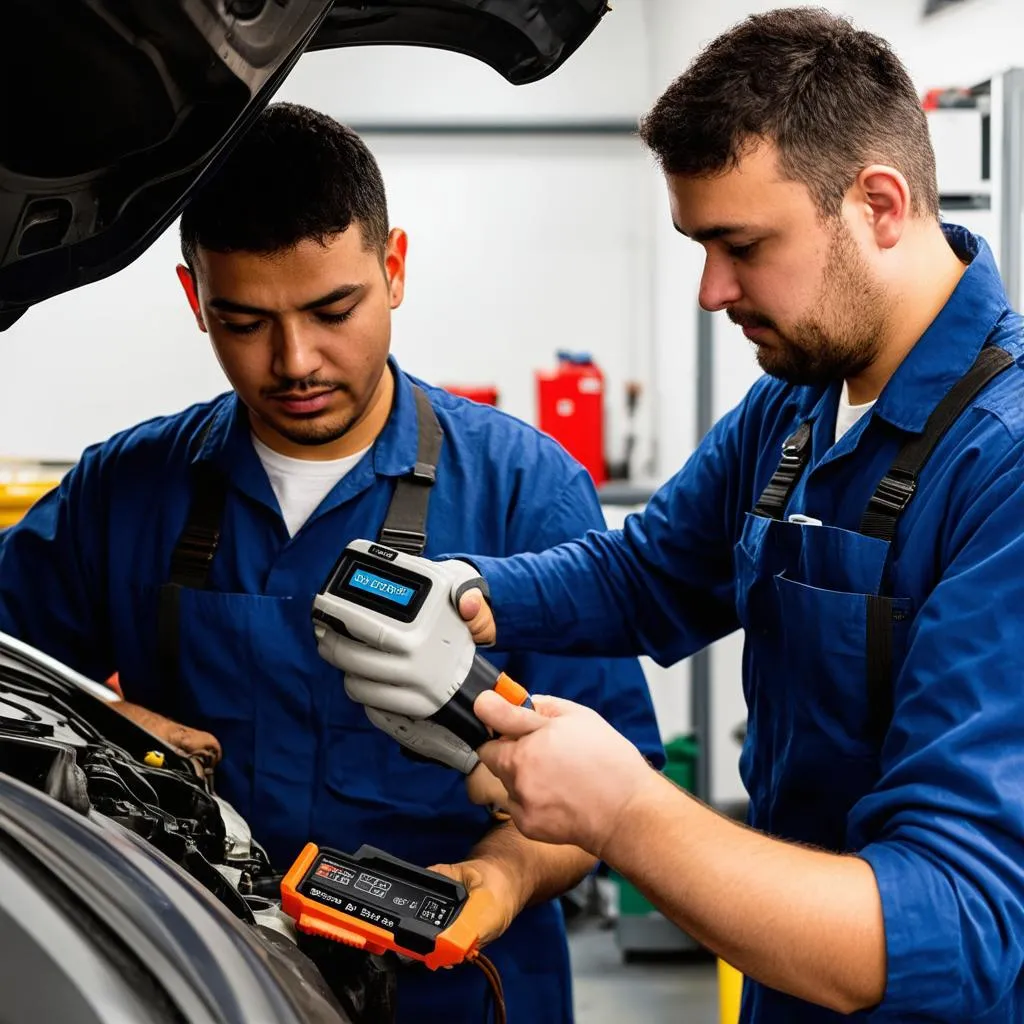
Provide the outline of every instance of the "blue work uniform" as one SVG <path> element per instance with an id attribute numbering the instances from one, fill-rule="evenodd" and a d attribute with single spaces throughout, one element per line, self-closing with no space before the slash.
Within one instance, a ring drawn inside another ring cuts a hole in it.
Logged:
<path id="1" fill-rule="evenodd" d="M 685 465 L 622 530 L 593 534 L 543 555 L 473 559 L 489 582 L 501 643 L 540 649 L 621 655 L 642 651 L 669 665 L 742 626 L 745 632 L 743 683 L 750 721 L 740 763 L 753 826 L 780 837 L 862 857 L 875 871 L 884 917 L 888 980 L 881 1004 L 853 1019 L 1018 1024 L 1024 1019 L 1024 383 L 1021 317 L 1010 311 L 990 250 L 980 238 L 946 225 L 946 239 L 967 267 L 950 299 L 895 372 L 871 410 L 837 441 L 833 441 L 841 384 L 802 388 L 765 376 L 712 430 Z M 880 485 L 907 441 L 920 437 L 930 414 L 973 365 L 986 343 L 1004 351 L 1007 367 L 982 388 L 947 430 L 925 464 L 889 543 L 865 529 L 861 518 L 879 488 L 879 510 L 903 500 Z M 762 1024 L 807 1024 L 850 1019 L 757 984 L 745 985 L 742 1020 Z M 792 477 L 778 518 L 754 510 L 779 468 L 782 446 L 807 424 L 806 467 Z"/>
<path id="2" fill-rule="evenodd" d="M 348 541 L 378 535 L 398 480 L 413 472 L 419 435 L 412 380 L 391 363 L 397 384 L 391 417 L 368 454 L 335 486 L 295 536 L 289 537 L 277 500 L 252 443 L 247 411 L 234 394 L 134 428 L 86 451 L 77 466 L 4 537 L 0 549 L 0 627 L 98 680 L 118 669 L 125 698 L 219 737 L 225 755 L 217 771 L 217 790 L 243 814 L 279 871 L 288 866 L 307 840 L 351 851 L 366 842 L 422 866 L 463 860 L 492 825 L 487 811 L 469 804 L 459 772 L 411 760 L 346 697 L 340 674 L 318 656 L 311 620 L 312 600 Z M 444 434 L 427 520 L 427 556 L 459 547 L 494 555 L 543 549 L 602 525 L 601 513 L 590 478 L 556 443 L 519 420 L 421 383 Z M 661 744 L 646 683 L 636 659 L 595 659 L 516 653 L 494 662 L 538 691 L 555 693 L 590 704 L 612 720 L 656 763 L 662 763 Z M 560 1024 L 572 1020 L 571 979 L 564 925 L 557 900 L 527 909 L 488 951 L 502 975 L 510 1020 Z M 168 686 L 157 653 L 159 599 L 189 508 L 199 463 L 215 467 L 227 484 L 220 542 L 205 589 L 183 588 L 177 601 L 178 683 Z M 469 966 L 436 973 L 410 966 L 399 977 L 399 1020 L 480 1023 L 486 1001 L 483 973 Z"/>

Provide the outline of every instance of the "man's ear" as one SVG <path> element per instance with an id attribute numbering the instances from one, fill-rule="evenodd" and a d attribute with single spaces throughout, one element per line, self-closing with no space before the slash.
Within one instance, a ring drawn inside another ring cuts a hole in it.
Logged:
<path id="1" fill-rule="evenodd" d="M 390 301 L 390 308 L 394 309 L 399 307 L 404 297 L 406 257 L 408 242 L 408 237 L 405 231 L 399 228 L 393 228 L 390 232 L 386 243 L 385 260 L 385 271 L 389 283 Z"/>
<path id="2" fill-rule="evenodd" d="M 851 196 L 863 212 L 867 225 L 880 249 L 890 249 L 899 241 L 912 215 L 912 204 L 909 186 L 903 174 L 891 166 L 877 164 L 866 167 L 859 173 L 851 191 Z"/>
<path id="3" fill-rule="evenodd" d="M 177 264 L 176 272 L 198 326 L 200 330 L 205 333 L 207 329 L 203 319 L 198 297 L 197 287 L 193 274 L 185 264 Z"/>

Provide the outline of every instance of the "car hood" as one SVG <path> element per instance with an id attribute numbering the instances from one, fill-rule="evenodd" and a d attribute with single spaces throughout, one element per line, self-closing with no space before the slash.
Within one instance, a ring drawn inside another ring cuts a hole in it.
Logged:
<path id="1" fill-rule="evenodd" d="M 0 178 L 0 331 L 11 325 L 31 304 L 115 273 L 142 253 L 178 215 L 189 193 L 265 106 L 304 50 L 371 44 L 420 45 L 462 52 L 485 62 L 515 85 L 550 75 L 586 39 L 607 9 L 606 0 L 395 0 L 375 3 L 339 0 L 6 0 L 0 19 Z"/>

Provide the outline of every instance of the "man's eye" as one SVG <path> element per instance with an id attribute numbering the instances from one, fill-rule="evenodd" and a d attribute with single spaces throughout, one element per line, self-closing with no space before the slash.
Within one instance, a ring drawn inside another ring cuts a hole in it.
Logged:
<path id="1" fill-rule="evenodd" d="M 752 242 L 745 245 L 732 245 L 728 247 L 728 252 L 731 258 L 742 259 L 749 257 L 753 252 L 757 246 L 757 242 Z"/>
<path id="2" fill-rule="evenodd" d="M 230 332 L 240 335 L 249 335 L 254 333 L 261 328 L 263 321 L 254 321 L 245 323 L 241 323 L 222 321 L 222 326 Z"/>
<path id="3" fill-rule="evenodd" d="M 320 320 L 327 324 L 340 324 L 346 322 L 353 315 L 354 309 L 351 309 L 344 312 L 338 313 L 319 312 L 317 315 Z"/>

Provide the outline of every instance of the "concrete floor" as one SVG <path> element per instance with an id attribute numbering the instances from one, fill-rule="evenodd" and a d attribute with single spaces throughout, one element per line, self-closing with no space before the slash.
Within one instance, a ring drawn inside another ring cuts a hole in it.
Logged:
<path id="1" fill-rule="evenodd" d="M 625 963 L 615 940 L 614 931 L 589 922 L 570 932 L 577 1024 L 621 1024 L 625 1021 L 647 1024 L 719 1024 L 716 968 L 713 959 L 698 956 L 662 962 L 642 963 Z"/>

